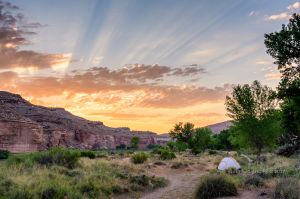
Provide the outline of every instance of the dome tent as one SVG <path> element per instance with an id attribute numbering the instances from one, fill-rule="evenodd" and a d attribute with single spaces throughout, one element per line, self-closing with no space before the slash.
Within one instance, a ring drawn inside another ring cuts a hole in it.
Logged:
<path id="1" fill-rule="evenodd" d="M 224 157 L 220 163 L 219 162 L 218 170 L 222 171 L 226 170 L 230 168 L 234 168 L 238 170 L 242 169 L 241 168 L 241 166 L 239 164 L 234 158 L 230 157 L 225 157 L 225 159 Z"/>

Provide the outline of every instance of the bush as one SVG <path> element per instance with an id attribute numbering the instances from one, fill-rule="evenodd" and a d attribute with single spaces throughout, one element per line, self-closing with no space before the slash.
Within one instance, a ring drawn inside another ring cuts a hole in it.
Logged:
<path id="1" fill-rule="evenodd" d="M 40 155 L 36 156 L 36 162 L 37 162 L 42 165 L 57 165 L 64 166 L 68 168 L 74 168 L 76 165 L 81 155 L 78 151 L 65 149 L 61 148 L 53 148 L 49 150 L 50 151 L 40 153 Z"/>
<path id="2" fill-rule="evenodd" d="M 148 154 L 144 152 L 139 152 L 134 154 L 133 154 L 131 159 L 134 164 L 141 164 L 145 162 L 148 158 Z"/>
<path id="3" fill-rule="evenodd" d="M 176 156 L 174 152 L 170 151 L 170 149 L 165 147 L 158 147 L 160 148 L 156 148 L 155 151 L 154 149 L 152 153 L 158 154 L 160 155 L 160 159 L 164 160 L 168 160 L 176 158 Z"/>
<path id="4" fill-rule="evenodd" d="M 204 178 L 196 190 L 195 195 L 195 199 L 209 199 L 219 197 L 232 196 L 236 196 L 237 194 L 237 189 L 234 183 L 223 175 L 211 175 Z"/>
<path id="5" fill-rule="evenodd" d="M 95 152 L 91 151 L 81 151 L 80 156 L 83 157 L 87 157 L 91 159 L 95 159 L 96 157 L 96 156 Z"/>
<path id="6" fill-rule="evenodd" d="M 188 144 L 184 142 L 178 141 L 176 142 L 168 142 L 167 145 L 172 151 L 176 151 L 180 152 L 185 151 L 188 149 Z"/>
<path id="7" fill-rule="evenodd" d="M 263 178 L 260 177 L 256 175 L 249 175 L 248 177 L 247 175 L 244 181 L 244 184 L 247 186 L 262 187 L 264 185 L 264 181 Z"/>
<path id="8" fill-rule="evenodd" d="M 285 179 L 281 179 L 277 184 L 275 188 L 274 198 L 277 199 L 299 199 L 300 193 L 300 189 L 299 180 L 297 179 L 291 178 L 287 178 Z"/>
<path id="9" fill-rule="evenodd" d="M 176 158 L 176 156 L 174 152 L 167 150 L 162 150 L 160 155 L 160 159 L 165 160 L 170 160 Z"/>
<path id="10" fill-rule="evenodd" d="M 5 150 L 0 150 L 0 160 L 3 159 L 7 159 L 9 157 L 10 153 L 9 151 Z"/>

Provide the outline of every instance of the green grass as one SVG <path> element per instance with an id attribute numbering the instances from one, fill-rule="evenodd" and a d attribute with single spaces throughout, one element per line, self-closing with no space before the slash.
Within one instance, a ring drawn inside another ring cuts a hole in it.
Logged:
<path id="1" fill-rule="evenodd" d="M 77 150 L 57 149 L 53 149 L 49 151 L 24 154 L 15 154 L 10 156 L 8 160 L 0 162 L 0 199 L 33 199 L 46 198 L 56 199 L 66 198 L 71 199 L 106 198 L 110 198 L 114 195 L 125 193 L 129 194 L 161 187 L 166 185 L 166 181 L 161 178 L 146 176 L 143 171 L 131 164 L 124 164 L 112 159 L 108 156 L 98 158 L 99 153 L 96 152 L 95 157 L 90 152 L 86 153 L 81 157 L 82 153 Z M 141 181 L 137 180 L 139 175 L 144 176 Z M 142 180 L 146 179 L 146 183 Z"/>

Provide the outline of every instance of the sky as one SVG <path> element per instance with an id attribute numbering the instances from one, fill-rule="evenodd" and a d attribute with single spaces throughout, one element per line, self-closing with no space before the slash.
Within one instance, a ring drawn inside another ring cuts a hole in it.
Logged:
<path id="1" fill-rule="evenodd" d="M 105 125 L 115 127 L 129 127 L 134 130 L 148 130 L 160 133 L 166 133 L 178 122 L 191 122 L 198 126 L 203 126 L 227 120 L 224 103 L 226 95 L 230 95 L 233 85 L 250 83 L 256 80 L 275 88 L 280 77 L 271 57 L 265 53 L 264 34 L 280 30 L 282 23 L 287 23 L 291 13 L 300 13 L 300 1 L 288 0 L 159 0 L 20 0 L 4 1 L 0 0 L 0 90 L 21 94 L 26 99 L 35 104 L 51 107 L 62 107 L 74 114 L 91 120 L 102 121 Z"/>

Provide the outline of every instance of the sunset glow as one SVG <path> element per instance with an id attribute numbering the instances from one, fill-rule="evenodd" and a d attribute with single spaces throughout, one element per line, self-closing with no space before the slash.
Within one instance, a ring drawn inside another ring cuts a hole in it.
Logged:
<path id="1" fill-rule="evenodd" d="M 222 1 L 216 0 L 208 1 L 190 0 L 186 1 L 178 0 L 87 0 L 25 0 L 12 0 L 8 1 L 19 8 L 11 8 L 11 12 L 15 17 L 20 12 L 24 16 L 21 21 L 9 24 L 8 29 L 1 29 L 0 42 L 0 89 L 20 94 L 26 99 L 35 104 L 51 107 L 62 107 L 76 115 L 92 120 L 104 122 L 105 125 L 115 127 L 129 127 L 134 130 L 148 130 L 166 134 L 176 122 L 191 122 L 198 126 L 202 126 L 227 120 L 224 104 L 225 97 L 230 93 L 233 85 L 251 82 L 256 79 L 273 87 L 277 86 L 280 76 L 272 62 L 272 58 L 265 53 L 264 34 L 278 30 L 281 24 L 287 22 L 291 13 L 300 11 L 300 2 L 292 0 L 264 0 L 244 1 L 234 0 Z"/>

